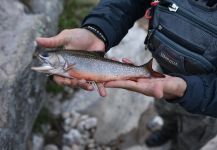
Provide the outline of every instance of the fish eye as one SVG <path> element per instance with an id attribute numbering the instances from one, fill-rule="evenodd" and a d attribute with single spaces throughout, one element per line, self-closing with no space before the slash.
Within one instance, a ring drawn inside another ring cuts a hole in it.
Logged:
<path id="1" fill-rule="evenodd" d="M 49 57 L 49 54 L 46 52 L 44 52 L 40 55 L 43 57 Z"/>

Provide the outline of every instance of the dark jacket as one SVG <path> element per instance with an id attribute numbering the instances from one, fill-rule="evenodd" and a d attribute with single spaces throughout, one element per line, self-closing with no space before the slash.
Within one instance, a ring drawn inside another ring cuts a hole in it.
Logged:
<path id="1" fill-rule="evenodd" d="M 97 7 L 84 19 L 83 24 L 84 25 L 92 24 L 98 27 L 102 30 L 106 37 L 108 41 L 108 47 L 110 48 L 118 44 L 121 40 L 127 33 L 129 28 L 131 28 L 136 20 L 140 18 L 144 15 L 145 11 L 149 6 L 149 0 L 102 0 Z M 187 89 L 185 95 L 181 98 L 174 101 L 179 103 L 186 109 L 191 113 L 195 113 L 207 115 L 217 117 L 217 76 L 216 72 L 211 74 L 203 75 L 184 76 L 180 75 L 187 83 Z"/>

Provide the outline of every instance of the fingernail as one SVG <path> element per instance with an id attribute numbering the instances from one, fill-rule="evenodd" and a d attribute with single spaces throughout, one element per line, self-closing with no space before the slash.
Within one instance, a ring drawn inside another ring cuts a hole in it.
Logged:
<path id="1" fill-rule="evenodd" d="M 79 79 L 78 84 L 83 84 L 87 82 L 84 80 L 80 80 Z"/>
<path id="2" fill-rule="evenodd" d="M 92 91 L 94 88 L 91 86 L 86 87 L 89 88 L 87 89 Z"/>

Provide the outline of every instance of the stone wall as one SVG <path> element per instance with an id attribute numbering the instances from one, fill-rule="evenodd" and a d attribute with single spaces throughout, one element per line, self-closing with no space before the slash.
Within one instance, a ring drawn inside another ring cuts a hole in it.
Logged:
<path id="1" fill-rule="evenodd" d="M 22 2 L 17 0 L 0 0 L 0 52 L 0 150 L 26 150 L 26 142 L 31 130 L 32 126 L 44 100 L 46 99 L 44 86 L 45 88 L 46 78 L 42 75 L 34 72 L 29 68 L 35 63 L 32 59 L 32 56 L 36 48 L 35 38 L 39 36 L 49 36 L 56 33 L 59 14 L 62 12 L 63 0 L 26 0 L 24 5 L 24 0 Z"/>

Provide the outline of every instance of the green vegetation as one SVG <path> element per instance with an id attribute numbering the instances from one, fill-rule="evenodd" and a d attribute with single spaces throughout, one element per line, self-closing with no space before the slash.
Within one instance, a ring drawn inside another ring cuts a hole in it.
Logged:
<path id="1" fill-rule="evenodd" d="M 59 27 L 60 31 L 64 29 L 71 28 L 79 27 L 81 22 L 83 19 L 88 13 L 96 4 L 99 1 L 97 0 L 65 0 L 65 3 L 63 12 L 60 18 L 59 25 Z"/>
<path id="2" fill-rule="evenodd" d="M 48 92 L 52 92 L 53 94 L 57 94 L 64 91 L 64 87 L 62 86 L 57 85 L 56 83 L 50 80 L 48 80 L 46 86 L 46 91 Z"/>
<path id="3" fill-rule="evenodd" d="M 44 124 L 50 123 L 52 119 L 51 120 L 51 116 L 50 113 L 48 109 L 44 107 L 43 106 L 38 116 L 37 117 L 37 118 L 33 127 L 33 132 L 36 133 L 42 133 L 43 131 L 41 125 Z"/>

